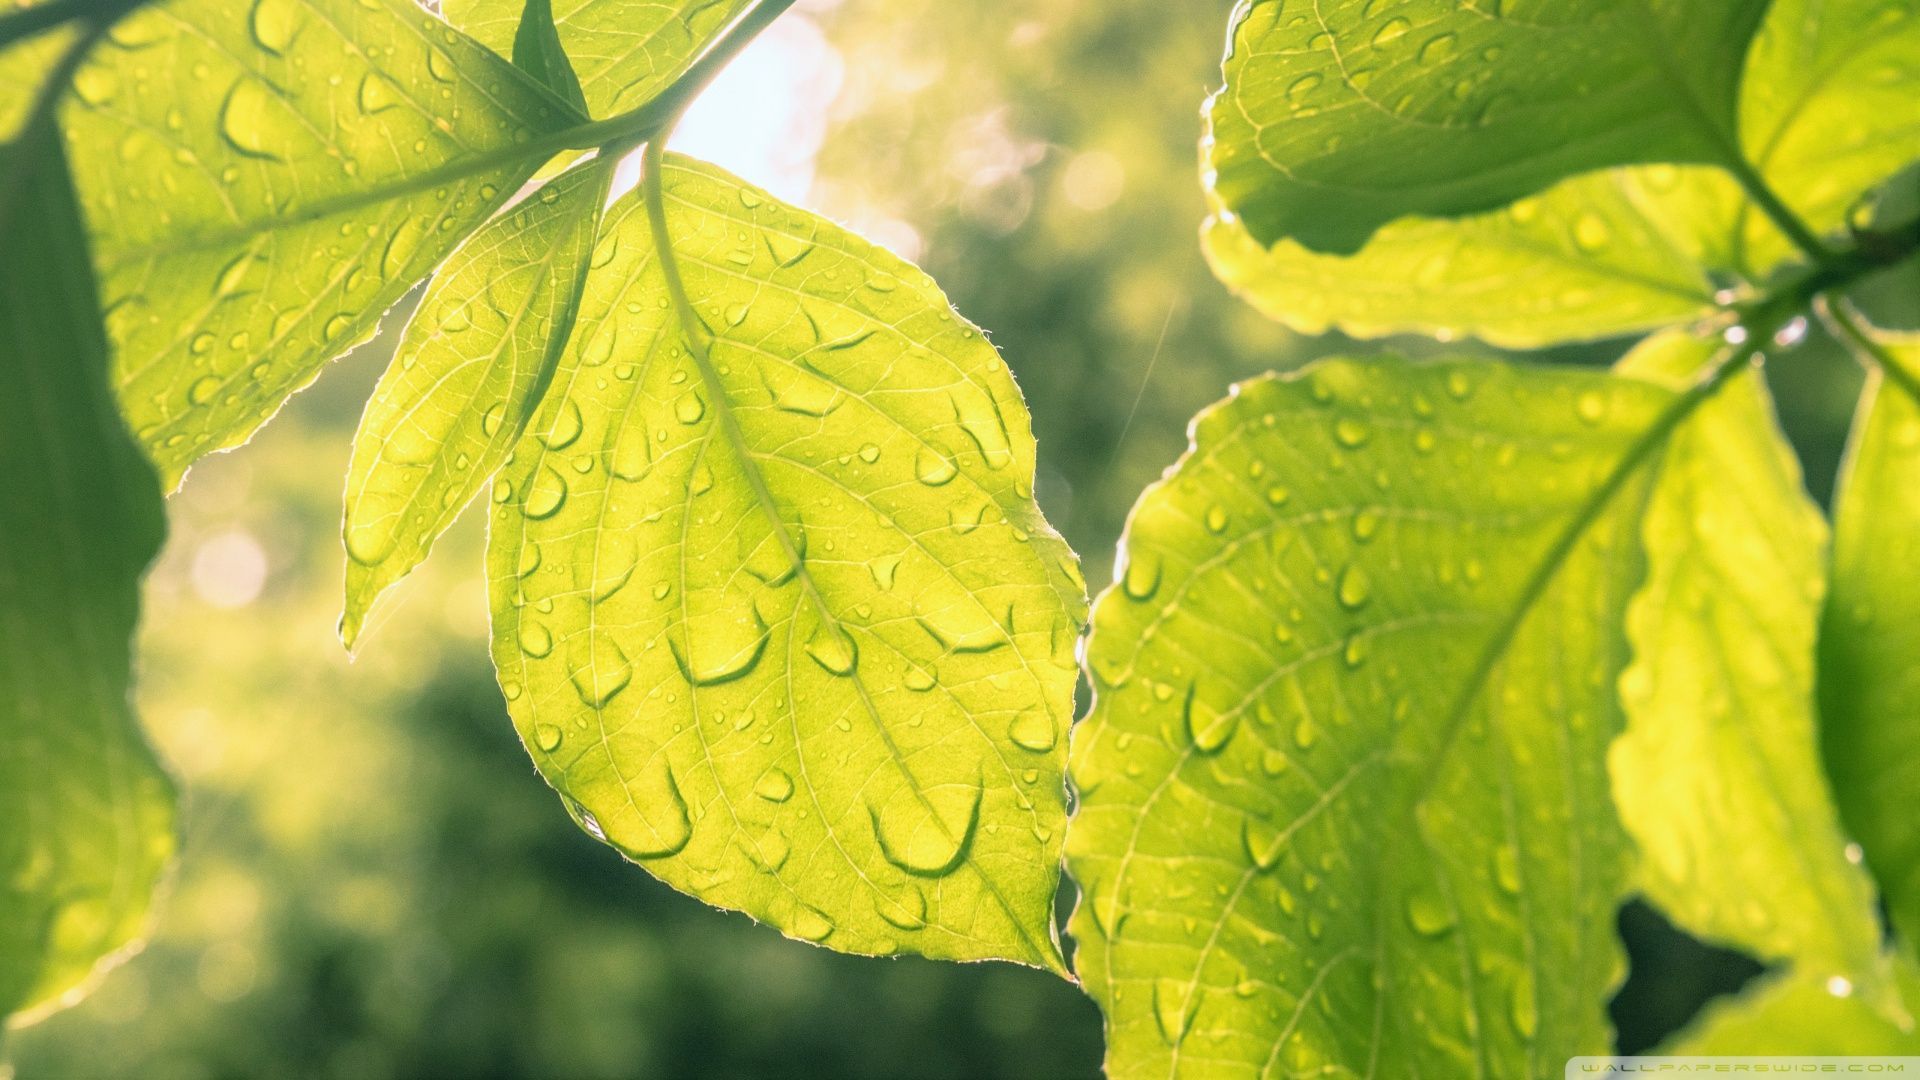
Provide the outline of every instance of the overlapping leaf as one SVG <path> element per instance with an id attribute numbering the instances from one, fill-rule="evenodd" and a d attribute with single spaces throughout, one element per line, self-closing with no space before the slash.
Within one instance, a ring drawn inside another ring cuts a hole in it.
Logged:
<path id="1" fill-rule="evenodd" d="M 1363 337 L 1405 331 L 1478 335 L 1495 343 L 1525 347 L 1626 333 L 1682 322 L 1701 312 L 1714 287 L 1761 281 L 1783 261 L 1797 257 L 1791 242 L 1722 169 L 1663 165 L 1610 170 L 1610 178 L 1578 176 L 1502 211 L 1454 222 L 1415 220 L 1385 226 L 1352 258 L 1318 255 L 1284 239 L 1267 250 L 1232 213 L 1215 213 L 1205 232 L 1215 273 L 1264 311 L 1308 333 L 1334 326 Z M 1858 198 L 1920 154 L 1920 18 L 1904 5 L 1857 0 L 1773 3 L 1751 48 L 1740 92 L 1739 145 L 1756 173 L 1818 235 L 1837 229 Z"/>
<path id="2" fill-rule="evenodd" d="M 1766 7 L 1766 0 L 1733 0 L 1705 5 L 1675 0 L 1583 0 L 1549 6 L 1379 3 L 1374 0 L 1245 0 L 1236 11 L 1225 68 L 1226 86 L 1211 102 L 1208 159 L 1213 191 L 1263 245 L 1288 236 L 1317 251 L 1352 253 L 1382 224 L 1406 215 L 1450 216 L 1492 209 L 1581 172 L 1617 165 L 1659 162 L 1721 163 L 1738 152 L 1734 131 L 1738 83 L 1748 43 Z"/>
<path id="3" fill-rule="evenodd" d="M 1900 368 L 1892 378 L 1873 377 L 1863 396 L 1836 503 L 1832 590 L 1822 629 L 1819 678 L 1825 757 L 1845 824 L 1862 846 L 1896 924 L 1909 944 L 1920 942 L 1920 816 L 1914 812 L 1920 784 L 1920 576 L 1920 428 L 1920 341 L 1892 338 L 1883 346 Z"/>
<path id="4" fill-rule="evenodd" d="M 1083 596 L 1075 561 L 1033 504 L 1034 448 L 1020 394 L 994 350 L 916 269 L 819 218 L 790 208 L 712 168 L 669 156 L 663 176 L 667 218 L 691 299 L 711 331 L 716 393 L 684 345 L 637 193 L 611 208 L 561 372 L 494 489 L 489 551 L 495 659 L 515 723 L 537 764 L 584 826 L 680 889 L 842 951 L 1018 960 L 1061 968 L 1050 920 L 1065 818 L 1062 776 Z"/>
<path id="5" fill-rule="evenodd" d="M 71 44 L 76 32 L 72 27 L 66 27 L 47 31 L 0 48 L 0 141 L 10 140 L 18 134 L 35 97 L 63 51 Z"/>
<path id="6" fill-rule="evenodd" d="M 1770 978 L 1736 1000 L 1711 1003 L 1697 1021 L 1662 1052 L 1684 1055 L 1920 1055 L 1920 1031 L 1904 1030 L 1859 998 L 1838 994 L 1824 980 L 1808 975 Z M 1920 968 L 1909 956 L 1896 960 L 1895 974 L 1910 1011 L 1920 1007 Z"/>
<path id="7" fill-rule="evenodd" d="M 78 75 L 66 120 L 79 188 L 95 237 L 118 391 L 129 422 L 171 488 L 196 456 L 240 442 L 329 360 L 370 335 L 380 314 L 514 193 L 538 162 L 514 164 L 391 197 L 380 196 L 442 167 L 576 121 L 567 107 L 505 62 L 408 0 L 179 0 L 145 9 L 121 25 Z"/>
<path id="8" fill-rule="evenodd" d="M 1825 589 L 1826 525 L 1802 489 L 1798 464 L 1777 428 L 1763 383 L 1745 373 L 1694 414 L 1669 440 L 1643 527 L 1649 574 L 1626 619 L 1635 659 L 1620 681 L 1629 725 L 1610 753 L 1616 805 L 1643 856 L 1641 886 L 1680 926 L 1704 938 L 1740 946 L 1767 959 L 1788 959 L 1796 971 L 1822 984 L 1837 975 L 1872 1005 L 1903 1018 L 1890 967 L 1882 955 L 1871 881 L 1843 855 L 1846 842 L 1820 762 L 1813 696 L 1814 639 Z M 1623 372 L 1682 385 L 1712 356 L 1718 342 L 1673 334 L 1652 339 L 1622 362 Z"/>
<path id="9" fill-rule="evenodd" d="M 347 482 L 344 540 L 348 556 L 342 637 L 351 647 L 375 598 L 424 559 L 432 544 L 502 464 L 550 381 L 569 336 L 611 173 L 611 161 L 577 168 L 552 181 L 513 210 L 489 222 L 436 273 L 363 417 Z"/>
<path id="10" fill-rule="evenodd" d="M 140 578 L 160 545 L 164 523 L 159 485 L 120 421 L 107 380 L 107 356 L 79 213 L 71 196 L 57 133 L 48 126 L 0 152 L 0 175 L 8 175 L 22 153 L 35 155 L 20 201 L 0 227 L 0 383 L 7 387 L 0 430 L 0 626 L 0 1015 L 60 1005 L 102 959 L 135 939 L 146 916 L 152 886 L 173 849 L 173 792 L 138 730 L 128 699 L 131 637 L 138 614 Z"/>
<path id="11" fill-rule="evenodd" d="M 1077 972 L 1107 1014 L 1109 1076 L 1543 1075 L 1611 1041 L 1601 1003 L 1622 972 L 1611 916 L 1627 883 L 1628 851 L 1610 804 L 1603 752 L 1621 724 L 1612 681 L 1627 659 L 1620 621 L 1641 567 L 1636 523 L 1647 485 L 1637 472 L 1593 500 L 1671 396 L 1648 384 L 1593 374 L 1464 361 L 1418 367 L 1392 361 L 1319 363 L 1301 377 L 1256 379 L 1194 421 L 1194 446 L 1167 480 L 1147 491 L 1129 521 L 1120 582 L 1099 600 L 1087 657 L 1097 689 L 1093 714 L 1075 743 L 1072 777 L 1081 799 L 1069 840 L 1069 865 L 1085 897 L 1074 917 Z M 1571 547 L 1557 548 L 1577 519 L 1586 521 Z"/>
<path id="12" fill-rule="evenodd" d="M 747 0 L 556 0 L 551 9 L 560 40 L 571 60 L 592 116 L 603 116 L 636 107 L 661 91 L 696 58 L 703 46 L 747 6 Z M 449 0 L 444 6 L 448 19 L 503 56 L 512 56 L 524 0 Z"/>

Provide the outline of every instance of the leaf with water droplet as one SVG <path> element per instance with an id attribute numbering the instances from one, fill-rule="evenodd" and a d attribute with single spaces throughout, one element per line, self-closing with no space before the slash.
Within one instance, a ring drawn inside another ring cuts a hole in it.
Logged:
<path id="1" fill-rule="evenodd" d="M 1901 370 L 1870 378 L 1856 413 L 1854 433 L 1835 500 L 1832 587 L 1821 626 L 1818 679 L 1823 756 L 1848 833 L 1860 843 L 1865 864 L 1875 872 L 1893 922 L 1909 942 L 1920 941 L 1920 846 L 1914 845 L 1912 796 L 1920 763 L 1920 724 L 1913 723 L 1915 658 L 1920 655 L 1920 576 L 1915 575 L 1920 508 L 1912 494 L 1920 489 L 1920 343 L 1907 336 L 1882 335 L 1880 346 Z M 1920 1008 L 1920 995 L 1908 994 L 1909 1007 Z"/>
<path id="2" fill-rule="evenodd" d="M 1726 162 L 1744 59 L 1767 4 L 1761 0 L 1644 9 L 1586 0 L 1555 14 L 1553 48 L 1540 48 L 1537 27 L 1527 20 L 1491 18 L 1478 8 L 1460 7 L 1422 16 L 1418 34 L 1404 16 L 1374 13 L 1366 0 L 1334 0 L 1304 19 L 1281 17 L 1277 2 L 1238 7 L 1224 70 L 1226 86 L 1209 102 L 1206 146 L 1212 193 L 1265 246 L 1289 236 L 1317 251 L 1353 253 L 1379 225 L 1410 215 L 1446 216 L 1479 211 L 1533 194 L 1568 176 L 1617 165 L 1670 161 Z M 1340 43 L 1338 48 L 1315 48 L 1314 38 Z M 1348 77 L 1362 62 L 1369 78 Z M 1392 86 L 1390 101 L 1374 96 Z"/>
<path id="3" fill-rule="evenodd" d="M 590 115 L 604 117 L 642 105 L 665 88 L 747 4 L 747 0 L 675 0 L 638 4 L 625 0 L 565 0 L 552 11 L 552 21 Z M 513 56 L 518 65 L 518 36 L 525 5 L 522 0 L 450 0 L 443 6 L 448 20 L 503 56 Z"/>
<path id="4" fill-rule="evenodd" d="M 361 420 L 347 481 L 343 530 L 349 555 L 341 636 L 351 649 L 375 599 L 425 559 L 435 540 L 503 462 L 543 395 L 565 347 L 612 168 L 593 164 L 548 182 L 560 197 L 529 215 L 496 217 L 439 270 L 403 334 L 398 351 L 413 363 L 390 365 Z M 474 302 L 502 305 L 499 316 L 466 333 L 448 335 L 442 321 Z M 560 414 L 569 427 L 549 426 L 546 442 L 550 450 L 570 445 L 580 434 L 578 409 Z M 529 509 L 545 489 L 536 486 L 527 492 Z M 396 445 L 410 450 L 397 458 L 391 451 Z"/>
<path id="5" fill-rule="evenodd" d="M 165 506 L 153 471 L 119 417 L 108 382 L 109 352 L 101 331 L 85 231 L 68 183 L 58 132 L 38 125 L 0 150 L 0 173 L 20 184 L 0 198 L 0 383 L 8 388 L 0 406 L 0 723 L 0 854 L 0 1022 L 25 1023 L 79 999 L 103 958 L 126 952 L 148 926 L 152 889 L 175 851 L 175 791 L 140 728 L 130 691 L 133 635 L 139 618 L 143 577 L 165 534 Z"/>
<path id="6" fill-rule="evenodd" d="M 1620 960 L 1611 915 L 1629 890 L 1628 841 L 1612 814 L 1605 753 L 1621 722 L 1612 678 L 1628 660 L 1617 632 L 1642 565 L 1632 530 L 1650 483 L 1638 473 L 1586 518 L 1591 478 L 1616 466 L 1674 395 L 1657 386 L 1595 372 L 1461 360 L 1418 363 L 1327 360 L 1291 377 L 1254 379 L 1194 420 L 1192 449 L 1136 506 L 1125 530 L 1123 579 L 1099 599 L 1086 661 L 1099 677 L 1071 770 L 1081 800 L 1068 837 L 1069 869 L 1091 897 L 1074 915 L 1077 973 L 1106 1014 L 1112 1075 L 1172 1075 L 1196 1067 L 1203 1030 L 1208 1068 L 1256 1074 L 1276 1044 L 1328 1068 L 1364 1075 L 1385 1059 L 1417 1075 L 1525 1074 L 1532 1064 L 1607 1046 L 1605 1002 Z M 1376 1016 L 1453 1016 L 1470 992 L 1508 1011 L 1506 971 L 1539 970 L 1533 1042 L 1428 1040 L 1424 1024 L 1376 1026 Z M 1517 840 L 1529 857 L 1579 869 L 1528 881 L 1525 924 L 1495 872 L 1497 852 Z M 1609 543 L 1576 543 L 1536 594 L 1527 588 L 1566 529 L 1584 520 Z M 1116 896 L 1150 897 L 1151 916 L 1117 919 L 1101 905 Z M 1424 423 L 1437 431 L 1434 455 L 1416 455 L 1399 437 Z M 1606 394 L 1611 407 L 1594 423 L 1572 405 L 1587 390 Z M 1246 994 L 1209 992 L 1237 970 L 1259 973 Z M 1498 446 L 1525 448 L 1492 480 Z M 1305 998 L 1325 1023 L 1292 1023 Z M 1479 564 L 1475 587 L 1462 588 L 1460 564 Z M 1377 468 L 1327 468 L 1378 454 Z M 1515 409 L 1520 394 L 1554 408 Z M 1504 975 L 1484 990 L 1482 970 Z"/>
<path id="7" fill-rule="evenodd" d="M 1642 531 L 1649 559 L 1646 584 L 1627 615 L 1635 663 L 1621 676 L 1629 724 L 1610 755 L 1621 817 L 1643 851 L 1643 889 L 1677 925 L 1703 938 L 1735 944 L 1767 960 L 1784 959 L 1803 969 L 1843 973 L 1861 996 L 1898 1022 L 1904 1016 L 1882 945 L 1872 880 L 1843 855 L 1847 843 L 1822 765 L 1813 692 L 1828 533 L 1820 512 L 1805 493 L 1796 456 L 1777 426 L 1763 381 L 1745 373 L 1692 416 L 1671 438 Z M 1720 343 L 1675 332 L 1648 340 L 1620 363 L 1623 372 L 1685 386 Z"/>
<path id="8" fill-rule="evenodd" d="M 1032 503 L 1033 444 L 1017 388 L 991 345 L 957 320 L 926 276 L 879 248 L 708 167 L 669 154 L 663 174 L 666 208 L 690 299 L 714 332 L 708 370 L 689 351 L 668 299 L 639 192 L 608 207 L 569 344 L 549 391 L 501 474 L 509 498 L 490 507 L 489 565 L 494 584 L 494 655 L 502 680 L 526 688 L 509 706 L 532 746 L 540 723 L 605 732 L 534 757 L 544 776 L 599 821 L 611 840 L 629 793 L 620 779 L 664 758 L 694 821 L 685 849 L 645 864 L 674 887 L 846 952 L 1008 959 L 1060 968 L 1049 923 L 1064 823 L 1063 767 L 1074 677 L 1070 644 L 1086 612 L 1070 553 Z M 724 255 L 761 239 L 742 213 L 811 237 L 803 275 L 764 256 L 741 263 Z M 609 563 L 645 584 L 590 598 L 586 585 Z M 545 657 L 520 648 L 520 628 L 538 621 L 554 638 Z M 529 546 L 572 573 L 516 573 Z M 793 855 L 778 869 L 766 843 L 776 828 Z M 575 471 L 575 457 L 612 453 L 611 467 Z M 751 299 L 753 313 L 733 327 L 719 312 Z M 968 507 L 971 532 L 953 529 L 952 506 Z M 849 343 L 817 365 L 820 340 Z M 891 291 L 865 287 L 877 272 L 898 282 Z M 543 487 L 565 478 L 564 499 L 542 498 Z M 558 425 L 570 435 L 563 451 L 546 437 Z"/>
<path id="9" fill-rule="evenodd" d="M 122 408 L 171 488 L 199 455 L 239 444 L 290 395 L 334 359 L 373 334 L 381 315 L 488 218 L 539 164 L 507 164 L 435 187 L 418 189 L 417 177 L 511 145 L 514 130 L 548 130 L 578 119 L 510 64 L 403 0 L 264 0 L 238 5 L 212 0 L 181 0 L 132 17 L 167 30 L 138 49 L 101 48 L 89 63 L 140 89 L 94 107 L 81 99 L 63 114 L 82 202 L 112 212 L 99 220 L 94 244 L 104 306 L 120 313 L 108 323 Z M 227 389 L 197 401 L 188 391 L 196 359 L 210 365 Z M 443 84 L 430 73 L 427 35 L 453 82 Z M 205 356 L 191 350 L 208 335 L 218 344 Z M 264 361 L 272 362 L 261 378 L 244 377 Z"/>

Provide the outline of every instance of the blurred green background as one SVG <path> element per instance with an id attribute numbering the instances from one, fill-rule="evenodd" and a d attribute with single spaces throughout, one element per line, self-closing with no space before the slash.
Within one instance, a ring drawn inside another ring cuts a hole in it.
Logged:
<path id="1" fill-rule="evenodd" d="M 7 1038 L 0 1078 L 267 1078 L 1088 1077 L 1100 1072 L 1099 1013 L 1073 986 L 1035 969 L 837 956 L 674 893 L 575 828 L 516 742 L 486 660 L 480 521 L 465 520 L 386 609 L 361 658 L 349 663 L 333 634 L 340 592 L 339 494 L 358 411 L 392 349 L 398 309 L 379 338 L 337 364 L 244 450 L 204 460 L 172 502 L 172 538 L 150 581 L 139 694 L 154 740 L 184 787 L 183 852 L 147 950 L 114 972 L 85 1004 Z M 697 106 L 679 143 L 917 258 L 1001 348 L 1027 395 L 1040 445 L 1039 499 L 1103 587 L 1130 503 L 1184 449 L 1186 419 L 1241 378 L 1356 346 L 1293 335 L 1229 296 L 1207 273 L 1196 239 L 1204 209 L 1195 170 L 1200 102 L 1217 81 L 1229 0 L 845 0 L 800 4 Z M 1648 1047 L 1683 1022 L 1709 994 L 1735 989 L 1759 967 L 1680 936 L 1646 908 L 1631 904 L 1620 921 L 1633 958 L 1633 977 L 1614 1006 L 1624 1050 Z M 1816 498 L 1827 498 L 1860 374 L 1818 329 L 1768 369 Z M 1558 362 L 1609 363 L 1625 346 L 1617 341 L 1556 351 Z M 1433 342 L 1395 342 L 1404 352 L 1434 353 Z"/>

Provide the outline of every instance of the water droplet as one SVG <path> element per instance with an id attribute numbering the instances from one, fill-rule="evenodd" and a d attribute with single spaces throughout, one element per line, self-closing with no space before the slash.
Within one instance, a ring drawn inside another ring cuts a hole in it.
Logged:
<path id="1" fill-rule="evenodd" d="M 726 307 L 723 313 L 727 326 L 736 327 L 745 321 L 751 309 L 749 304 L 743 303 L 736 303 Z"/>
<path id="2" fill-rule="evenodd" d="M 696 391 L 689 390 L 677 399 L 674 407 L 676 418 L 683 424 L 695 424 L 703 418 L 705 413 L 705 403 Z"/>
<path id="3" fill-rule="evenodd" d="M 1576 413 L 1581 420 L 1589 424 L 1598 424 L 1605 416 L 1607 409 L 1607 402 L 1605 396 L 1597 390 L 1589 390 L 1580 394 L 1576 401 Z"/>
<path id="4" fill-rule="evenodd" d="M 596 631 L 588 634 L 576 634 L 570 647 L 570 678 L 583 702 L 592 708 L 599 709 L 626 687 L 631 677 L 631 664 L 625 653 L 614 640 L 603 632 Z"/>
<path id="5" fill-rule="evenodd" d="M 881 454 L 881 449 L 877 444 L 867 443 L 860 448 L 858 455 L 862 461 L 871 464 L 876 463 Z"/>
<path id="6" fill-rule="evenodd" d="M 824 416 L 833 411 L 841 403 L 841 393 L 837 387 L 816 375 L 782 364 L 770 362 L 762 369 L 765 379 L 774 397 L 775 406 L 783 410 L 809 416 Z M 877 446 L 873 452 L 878 456 Z"/>
<path id="7" fill-rule="evenodd" d="M 1371 430 L 1364 422 L 1351 418 L 1342 418 L 1334 424 L 1335 439 L 1343 446 L 1351 449 L 1363 446 L 1370 438 Z"/>
<path id="8" fill-rule="evenodd" d="M 1323 83 L 1323 76 L 1316 72 L 1310 72 L 1293 80 L 1287 87 L 1286 94 L 1290 102 L 1296 107 L 1315 89 Z"/>
<path id="9" fill-rule="evenodd" d="M 1518 895 L 1522 884 L 1517 850 L 1510 845 L 1502 845 L 1494 851 L 1494 865 L 1495 877 L 1501 889 L 1511 895 Z"/>
<path id="10" fill-rule="evenodd" d="M 548 518 L 557 512 L 564 503 L 568 491 L 566 479 L 551 466 L 542 466 L 526 496 L 523 512 L 527 518 L 537 520 Z"/>
<path id="11" fill-rule="evenodd" d="M 687 656 L 681 657 L 679 642 L 670 638 L 669 643 L 685 677 L 694 685 L 703 686 L 723 684 L 744 675 L 756 665 L 764 650 L 770 632 L 753 604 L 744 603 L 712 610 L 698 611 L 685 624 Z M 664 598 L 656 584 L 656 598 Z M 688 596 L 700 599 L 691 590 Z"/>
<path id="12" fill-rule="evenodd" d="M 1031 708 L 1021 711 L 1009 725 L 1008 736 L 1013 742 L 1027 750 L 1040 753 L 1050 751 L 1055 745 L 1057 736 L 1053 720 L 1043 709 Z"/>
<path id="13" fill-rule="evenodd" d="M 873 558 L 869 563 L 869 571 L 877 587 L 883 591 L 893 590 L 897 570 L 902 560 L 901 555 L 884 555 Z"/>
<path id="14" fill-rule="evenodd" d="M 554 753 L 562 743 L 563 734 L 559 728 L 546 724 L 537 724 L 535 730 L 536 745 L 545 753 Z"/>
<path id="15" fill-rule="evenodd" d="M 982 791 L 980 783 L 943 783 L 916 790 L 911 778 L 894 789 L 880 806 L 870 802 L 868 807 L 874 833 L 886 860 L 912 875 L 936 878 L 951 873 L 965 857 L 978 822 Z"/>
<path id="16" fill-rule="evenodd" d="M 1380 48 L 1400 38 L 1412 29 L 1412 23 L 1406 18 L 1396 17 L 1385 23 L 1375 34 L 1372 40 L 1373 47 Z"/>
<path id="17" fill-rule="evenodd" d="M 1177 979 L 1163 978 L 1155 981 L 1153 993 L 1154 1010 L 1158 1028 L 1164 1040 L 1170 1045 L 1179 1045 L 1194 1015 L 1189 1008 L 1191 998 L 1195 996 L 1193 984 Z"/>
<path id="18" fill-rule="evenodd" d="M 1603 219 L 1594 212 L 1589 211 L 1581 214 L 1575 223 L 1574 236 L 1576 245 L 1584 251 L 1593 252 L 1605 247 L 1611 240 L 1611 230 Z"/>
<path id="19" fill-rule="evenodd" d="M 779 768 L 771 768 L 757 780 L 754 790 L 756 795 L 771 802 L 784 803 L 790 798 L 794 790 L 794 786 L 790 776 Z"/>
<path id="20" fill-rule="evenodd" d="M 701 495 L 712 489 L 714 483 L 714 479 L 711 468 L 703 462 L 694 469 L 689 479 L 689 491 L 696 496 Z"/>
<path id="21" fill-rule="evenodd" d="M 1263 772 L 1270 776 L 1277 776 L 1285 772 L 1289 764 L 1286 755 L 1279 750 L 1268 749 L 1262 752 L 1261 765 Z"/>
<path id="22" fill-rule="evenodd" d="M 1531 974 L 1523 971 L 1515 974 L 1510 990 L 1510 1018 L 1516 1032 L 1524 1039 L 1531 1040 L 1537 1032 L 1538 1018 L 1534 981 Z"/>
<path id="23" fill-rule="evenodd" d="M 886 922 L 902 930 L 916 930 L 925 927 L 926 901 L 923 893 L 917 884 L 909 882 L 895 899 L 878 892 L 873 893 L 873 905 L 876 911 Z"/>
<path id="24" fill-rule="evenodd" d="M 543 625 L 537 622 L 528 622 L 521 627 L 518 637 L 520 647 L 524 653 L 531 657 L 540 658 L 547 656 L 551 651 L 553 643 L 550 633 Z"/>
<path id="25" fill-rule="evenodd" d="M 1270 825 L 1249 815 L 1243 822 L 1243 839 L 1246 853 L 1256 867 L 1261 870 L 1270 870 L 1279 864 L 1284 853 L 1285 837 Z"/>
<path id="26" fill-rule="evenodd" d="M 223 104 L 221 114 L 221 133 L 239 154 L 253 158 L 278 161 L 284 158 L 279 151 L 282 140 L 281 126 L 287 122 L 286 108 L 258 79 L 243 77 L 234 84 Z"/>
<path id="27" fill-rule="evenodd" d="M 788 267 L 804 258 L 812 249 L 812 244 L 804 240 L 774 231 L 770 230 L 761 233 L 770 254 L 781 267 Z"/>
<path id="28" fill-rule="evenodd" d="M 1473 389 L 1473 383 L 1470 376 L 1463 370 L 1455 369 L 1448 372 L 1445 379 L 1447 391 L 1455 400 L 1464 400 L 1471 396 Z"/>
<path id="29" fill-rule="evenodd" d="M 220 377 L 209 375 L 196 380 L 189 388 L 188 395 L 189 402 L 194 405 L 204 405 L 217 395 L 222 385 Z"/>
<path id="30" fill-rule="evenodd" d="M 790 925 L 786 927 L 794 936 L 812 942 L 819 942 L 829 936 L 834 930 L 833 925 L 824 914 L 809 906 L 802 904 L 796 904 L 795 913 Z"/>
<path id="31" fill-rule="evenodd" d="M 440 81 L 450 83 L 456 81 L 457 71 L 450 57 L 437 48 L 429 47 L 428 52 L 428 65 L 431 76 Z"/>
<path id="32" fill-rule="evenodd" d="M 903 677 L 903 685 L 911 691 L 922 692 L 932 689 L 936 681 L 932 673 L 917 667 L 909 667 Z"/>
<path id="33" fill-rule="evenodd" d="M 1228 523 L 1228 514 L 1224 508 L 1216 505 L 1208 510 L 1205 520 L 1206 525 L 1209 531 L 1218 534 L 1224 531 Z"/>
<path id="34" fill-rule="evenodd" d="M 1151 598 L 1157 590 L 1161 578 L 1162 564 L 1158 556 L 1137 554 L 1129 556 L 1122 580 L 1123 590 L 1127 596 L 1136 601 L 1145 601 Z"/>
<path id="35" fill-rule="evenodd" d="M 950 599 L 944 599 L 936 607 L 930 600 L 917 610 L 917 618 L 921 625 L 951 652 L 983 652 L 1006 644 L 1005 631 L 978 600 L 967 596 L 955 596 Z"/>
<path id="36" fill-rule="evenodd" d="M 1218 712 L 1191 688 L 1186 699 L 1186 721 L 1189 735 L 1196 750 L 1204 754 L 1216 753 L 1229 742 L 1238 728 L 1240 711 Z"/>
<path id="37" fill-rule="evenodd" d="M 974 531 L 983 521 L 988 509 L 988 503 L 984 501 L 973 503 L 965 501 L 957 501 L 949 505 L 949 523 L 955 533 L 964 534 Z"/>
<path id="38" fill-rule="evenodd" d="M 577 403 L 570 398 L 563 401 L 548 431 L 540 440 L 549 450 L 560 450 L 572 444 L 581 434 L 583 427 L 582 417 Z"/>
<path id="39" fill-rule="evenodd" d="M 851 636 L 844 631 L 823 621 L 817 627 L 805 647 L 809 655 L 824 669 L 834 675 L 844 677 L 852 674 L 857 664 L 857 648 Z"/>
<path id="40" fill-rule="evenodd" d="M 1371 593 L 1371 584 L 1370 577 L 1364 568 L 1357 564 L 1348 564 L 1342 573 L 1337 590 L 1339 602 L 1349 610 L 1358 610 L 1369 601 Z"/>
<path id="41" fill-rule="evenodd" d="M 260 0 L 255 4 L 250 17 L 250 28 L 256 44 L 275 55 L 284 55 L 301 28 L 303 17 L 302 6 L 294 0 Z"/>
<path id="42" fill-rule="evenodd" d="M 370 115 L 384 111 L 399 104 L 401 99 L 395 88 L 376 72 L 369 72 L 363 76 L 359 88 L 358 103 L 362 112 Z"/>
<path id="43" fill-rule="evenodd" d="M 1451 57 L 1456 50 L 1458 39 L 1454 33 L 1442 33 L 1430 39 L 1420 50 L 1419 59 L 1421 63 L 1431 65 L 1440 63 Z"/>
<path id="44" fill-rule="evenodd" d="M 674 855 L 686 846 L 692 831 L 688 809 L 665 755 L 656 753 L 637 775 L 626 780 L 624 793 L 614 803 L 614 809 L 597 816 L 606 840 L 630 858 L 638 860 Z"/>
<path id="45" fill-rule="evenodd" d="M 1424 936 L 1433 937 L 1446 933 L 1454 926 L 1455 918 L 1452 912 L 1437 895 L 1421 892 L 1409 898 L 1405 905 L 1409 924 L 1416 932 Z"/>
<path id="46" fill-rule="evenodd" d="M 931 486 L 945 485 L 957 475 L 957 468 L 951 460 L 931 447 L 923 445 L 916 456 L 916 474 L 921 483 Z"/>
<path id="47" fill-rule="evenodd" d="M 1362 633 L 1355 633 L 1348 638 L 1343 650 L 1343 658 L 1348 667 L 1357 668 L 1364 662 L 1367 654 L 1367 639 Z"/>

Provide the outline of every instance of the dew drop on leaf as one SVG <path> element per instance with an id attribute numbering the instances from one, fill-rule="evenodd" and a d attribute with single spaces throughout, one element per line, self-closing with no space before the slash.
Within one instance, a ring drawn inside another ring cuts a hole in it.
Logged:
<path id="1" fill-rule="evenodd" d="M 794 787 L 790 776 L 779 768 L 769 768 L 756 782 L 754 790 L 759 797 L 775 803 L 783 803 L 793 795 Z"/>
<path id="2" fill-rule="evenodd" d="M 1023 748 L 1034 752 L 1043 753 L 1051 750 L 1056 742 L 1056 730 L 1052 718 L 1042 709 L 1030 708 L 1019 712 L 1010 724 L 1008 734 L 1012 741 Z"/>

